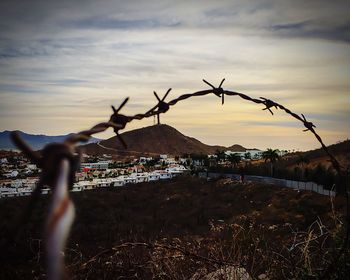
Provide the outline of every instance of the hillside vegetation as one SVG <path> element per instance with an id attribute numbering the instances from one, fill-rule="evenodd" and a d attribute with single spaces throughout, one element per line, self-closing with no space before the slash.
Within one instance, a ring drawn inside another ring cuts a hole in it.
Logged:
<path id="1" fill-rule="evenodd" d="M 293 190 L 275 186 L 237 182 L 223 179 L 208 182 L 192 177 L 181 177 L 167 182 L 147 183 L 118 188 L 82 192 L 72 194 L 76 207 L 77 215 L 66 251 L 67 274 L 74 279 L 128 279 L 189 279 L 193 274 L 202 275 L 228 264 L 238 264 L 243 267 L 255 278 L 262 274 L 269 275 L 270 279 L 315 278 L 326 266 L 341 235 L 338 211 L 343 211 L 344 203 L 341 199 L 334 200 L 334 210 L 328 197 L 308 192 L 299 193 Z M 43 196 L 30 221 L 24 228 L 20 240 L 15 244 L 2 239 L 1 279 L 44 279 L 44 265 L 42 228 L 47 212 L 49 197 Z M 27 202 L 28 198 L 15 198 L 0 201 L 1 232 L 5 234 Z M 338 277 L 342 278 L 349 268 L 349 259 L 343 261 Z"/>
<path id="2" fill-rule="evenodd" d="M 314 168 L 321 165 L 327 168 L 331 167 L 331 163 L 325 151 L 321 148 L 317 149 L 304 152 L 300 152 L 294 153 L 289 155 L 289 162 L 288 167 L 294 167 L 298 165 L 298 160 L 301 156 L 306 158 L 310 161 L 308 163 L 304 163 L 304 167 L 310 168 Z M 338 143 L 327 146 L 329 150 L 337 159 L 343 167 L 348 168 L 350 167 L 350 140 L 346 140 Z"/>

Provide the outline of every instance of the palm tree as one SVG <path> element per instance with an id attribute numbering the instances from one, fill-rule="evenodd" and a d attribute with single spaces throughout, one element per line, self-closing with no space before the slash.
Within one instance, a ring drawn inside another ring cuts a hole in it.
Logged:
<path id="1" fill-rule="evenodd" d="M 274 174 L 274 164 L 279 158 L 278 150 L 276 149 L 272 149 L 270 148 L 268 149 L 262 153 L 262 156 L 265 161 L 266 162 L 270 162 L 271 174 L 272 177 Z"/>
<path id="2" fill-rule="evenodd" d="M 221 160 L 225 160 L 226 156 L 225 151 L 221 150 L 220 152 L 220 150 L 216 150 L 215 156 L 216 155 L 219 163 Z"/>
<path id="3" fill-rule="evenodd" d="M 248 160 L 250 160 L 252 157 L 250 152 L 246 152 L 244 155 L 244 158 Z"/>
<path id="4" fill-rule="evenodd" d="M 235 153 L 231 154 L 230 154 L 227 159 L 229 160 L 231 164 L 233 164 L 234 167 L 238 167 L 237 166 L 241 161 L 241 156 L 239 154 Z"/>

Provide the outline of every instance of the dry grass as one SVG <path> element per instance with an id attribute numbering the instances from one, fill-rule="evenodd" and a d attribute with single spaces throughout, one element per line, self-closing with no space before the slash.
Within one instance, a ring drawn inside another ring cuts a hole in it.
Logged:
<path id="1" fill-rule="evenodd" d="M 195 274 L 200 276 L 224 266 L 231 265 L 243 266 L 255 279 L 262 274 L 268 275 L 270 279 L 316 279 L 329 262 L 338 246 L 344 227 L 341 223 L 342 218 L 339 214 L 344 206 L 343 200 L 335 199 L 333 206 L 327 197 L 307 192 L 301 193 L 288 189 L 258 184 L 243 184 L 221 180 L 209 182 L 190 177 L 185 177 L 170 181 L 135 185 L 130 187 L 78 193 L 73 195 L 77 210 L 77 219 L 74 225 L 66 253 L 67 275 L 74 279 L 188 279 Z M 49 198 L 44 196 L 18 244 L 10 244 L 3 238 L 2 243 L 1 277 L 5 279 L 44 279 L 44 257 L 42 251 L 42 224 L 45 217 Z M 14 218 L 20 211 L 26 202 L 26 197 L 0 201 L 1 220 L 0 231 L 6 232 Z M 349 253 L 346 258 L 342 258 L 338 280 L 349 270 Z"/>

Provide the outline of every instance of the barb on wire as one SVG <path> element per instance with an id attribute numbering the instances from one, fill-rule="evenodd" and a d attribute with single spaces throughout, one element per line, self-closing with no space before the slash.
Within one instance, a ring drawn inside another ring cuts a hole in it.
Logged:
<path id="1" fill-rule="evenodd" d="M 311 122 L 307 121 L 305 116 L 303 115 L 305 114 L 301 114 L 303 118 L 304 122 L 304 126 L 307 128 L 303 130 L 304 132 L 309 131 L 313 131 L 316 126 Z"/>
<path id="2" fill-rule="evenodd" d="M 222 106 L 224 103 L 224 98 L 225 92 L 222 87 L 224 80 L 225 82 L 225 77 L 221 82 L 219 86 L 217 87 L 214 86 L 210 83 L 204 79 L 203 78 L 203 82 L 210 86 L 211 88 L 212 86 L 213 91 L 212 91 L 216 96 L 221 97 L 222 101 Z"/>
<path id="3" fill-rule="evenodd" d="M 127 144 L 126 143 L 119 133 L 119 130 L 123 129 L 127 126 L 125 125 L 132 120 L 132 117 L 127 116 L 119 113 L 119 112 L 125 105 L 128 102 L 129 98 L 126 98 L 116 110 L 112 104 L 113 113 L 110 118 L 110 121 L 118 126 L 118 128 L 116 127 L 114 128 L 114 132 L 115 132 L 118 138 L 124 147 L 125 148 L 127 148 Z"/>
<path id="4" fill-rule="evenodd" d="M 157 120 L 158 126 L 160 123 L 160 114 L 162 113 L 166 113 L 169 109 L 170 107 L 168 103 L 164 101 L 172 89 L 170 87 L 165 94 L 162 99 L 157 95 L 156 91 L 153 92 L 158 101 L 158 104 L 145 113 L 145 115 L 153 113 L 152 115 L 155 114 L 157 115 Z"/>
<path id="5" fill-rule="evenodd" d="M 263 103 L 266 107 L 261 110 L 267 110 L 273 115 L 274 115 L 273 111 L 270 109 L 273 107 L 275 107 L 277 110 L 278 108 L 277 104 L 273 101 L 269 99 L 262 97 L 259 98 L 263 100 Z"/>

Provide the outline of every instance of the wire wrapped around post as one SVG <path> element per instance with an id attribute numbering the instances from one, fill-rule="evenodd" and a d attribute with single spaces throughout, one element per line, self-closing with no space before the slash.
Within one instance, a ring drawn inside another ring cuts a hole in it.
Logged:
<path id="1" fill-rule="evenodd" d="M 57 280 L 62 279 L 62 275 L 64 272 L 64 251 L 67 238 L 75 216 L 75 208 L 73 202 L 70 200 L 68 192 L 69 186 L 68 179 L 69 181 L 69 172 L 70 168 L 68 160 L 64 159 L 60 161 L 56 186 L 53 189 L 53 196 L 50 210 L 46 226 L 46 244 L 47 266 L 48 280 Z"/>

